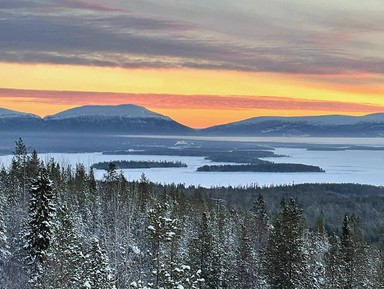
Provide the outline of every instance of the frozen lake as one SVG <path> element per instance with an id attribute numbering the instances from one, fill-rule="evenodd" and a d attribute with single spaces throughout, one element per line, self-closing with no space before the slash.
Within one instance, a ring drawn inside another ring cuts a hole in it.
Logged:
<path id="1" fill-rule="evenodd" d="M 143 155 L 104 155 L 100 153 L 59 153 L 39 154 L 40 159 L 47 161 L 52 158 L 64 165 L 70 165 L 74 167 L 78 163 L 83 163 L 88 167 L 94 163 L 102 161 L 126 160 L 180 161 L 188 164 L 187 168 L 132 169 L 123 171 L 128 180 L 138 180 L 143 172 L 152 182 L 163 183 L 182 183 L 186 185 L 191 185 L 207 187 L 218 186 L 241 186 L 255 184 L 262 186 L 305 183 L 357 183 L 384 186 L 384 151 L 310 151 L 300 148 L 277 148 L 274 153 L 288 156 L 290 157 L 270 158 L 266 159 L 278 163 L 278 162 L 299 163 L 318 166 L 325 169 L 326 173 L 281 173 L 227 172 L 196 172 L 197 167 L 209 164 L 224 164 L 222 163 L 213 163 L 201 157 L 190 157 Z M 12 156 L 0 156 L 0 162 L 6 166 L 10 163 Z M 102 178 L 104 171 L 96 170 L 95 174 L 98 179 Z"/>

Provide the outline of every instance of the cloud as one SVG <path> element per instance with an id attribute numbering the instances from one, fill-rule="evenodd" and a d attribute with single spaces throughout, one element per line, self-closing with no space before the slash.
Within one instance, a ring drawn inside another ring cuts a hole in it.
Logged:
<path id="1" fill-rule="evenodd" d="M 190 109 L 223 110 L 227 109 L 234 110 L 246 110 L 259 109 L 275 111 L 277 110 L 294 111 L 311 111 L 343 113 L 371 113 L 384 111 L 384 107 L 379 105 L 351 103 L 336 101 L 319 101 L 298 99 L 286 97 L 250 96 L 231 96 L 209 95 L 182 95 L 160 94 L 142 94 L 120 93 L 81 92 L 71 91 L 50 91 L 28 90 L 6 89 L 0 89 L 0 98 L 7 98 L 19 102 L 28 102 L 39 103 L 43 105 L 67 105 L 76 106 L 92 104 L 96 104 L 113 105 L 127 103 L 140 105 L 154 109 Z"/>
<path id="2" fill-rule="evenodd" d="M 102 12 L 128 12 L 128 10 L 119 8 L 117 8 L 111 5 L 98 3 L 97 1 L 73 0 L 56 0 L 57 3 L 65 7 L 77 9 L 82 9 L 95 11 Z"/>
<path id="3" fill-rule="evenodd" d="M 33 62 L 130 67 L 189 67 L 207 69 L 224 69 L 248 71 L 279 72 L 295 74 L 309 74 L 384 73 L 384 60 L 381 52 L 384 48 L 384 43 L 380 41 L 384 14 L 379 11 L 381 1 L 371 0 L 370 5 L 362 3 L 359 7 L 344 1 L 322 2 L 312 0 L 288 2 L 284 0 L 264 0 L 246 1 L 213 0 L 179 1 L 171 0 L 107 1 L 63 0 L 45 1 L 0 0 L 0 32 L 0 62 Z"/>

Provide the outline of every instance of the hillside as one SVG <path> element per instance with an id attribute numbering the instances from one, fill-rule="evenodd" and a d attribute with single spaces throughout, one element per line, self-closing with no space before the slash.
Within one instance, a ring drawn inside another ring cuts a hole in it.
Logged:
<path id="1" fill-rule="evenodd" d="M 365 116 L 357 117 L 353 116 L 335 115 L 300 117 L 256 117 L 237 122 L 216 126 L 201 130 L 201 133 L 211 135 L 220 135 L 237 136 L 241 135 L 252 136 L 264 136 L 307 137 L 384 137 L 384 114 L 371 114 Z"/>

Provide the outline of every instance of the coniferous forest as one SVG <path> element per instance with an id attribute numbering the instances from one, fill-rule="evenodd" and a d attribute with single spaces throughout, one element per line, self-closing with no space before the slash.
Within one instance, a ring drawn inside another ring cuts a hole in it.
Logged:
<path id="1" fill-rule="evenodd" d="M 296 289 L 307 288 L 384 288 L 384 254 L 378 242 L 368 241 L 360 227 L 360 218 L 353 214 L 345 214 L 338 224 L 331 224 L 339 229 L 330 232 L 325 221 L 327 212 L 318 218 L 313 226 L 309 224 L 297 200 L 288 196 L 281 198 L 278 205 L 273 208 L 266 201 L 267 197 L 259 192 L 248 206 L 237 205 L 233 202 L 214 197 L 203 188 L 186 188 L 172 184 L 162 186 L 153 184 L 143 175 L 140 181 L 129 181 L 111 165 L 101 181 L 96 180 L 92 171 L 79 164 L 75 167 L 65 167 L 53 160 L 42 162 L 36 152 L 28 153 L 23 142 L 19 140 L 16 144 L 12 164 L 0 170 L 0 288 L 14 289 L 29 288 L 59 289 L 96 288 L 163 288 L 167 289 L 272 288 Z"/>

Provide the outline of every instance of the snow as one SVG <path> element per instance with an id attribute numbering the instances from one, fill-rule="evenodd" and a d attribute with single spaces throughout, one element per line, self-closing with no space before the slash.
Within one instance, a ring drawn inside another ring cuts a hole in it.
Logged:
<path id="1" fill-rule="evenodd" d="M 377 113 L 364 116 L 359 116 L 333 115 L 314 116 L 304 117 L 257 117 L 234 123 L 233 126 L 254 124 L 258 124 L 267 121 L 279 121 L 289 123 L 304 123 L 322 125 L 349 125 L 356 124 L 362 122 L 376 122 L 384 123 L 384 114 Z"/>
<path id="2" fill-rule="evenodd" d="M 26 117 L 40 118 L 36 115 L 35 115 L 27 113 L 20 112 L 12 110 L 1 108 L 0 109 L 0 118 L 9 118 L 24 117 L 28 116 Z"/>
<path id="3" fill-rule="evenodd" d="M 169 120 L 169 118 L 153 112 L 143 107 L 132 105 L 126 104 L 128 105 L 108 106 L 86 106 L 78 107 L 61 112 L 57 114 L 45 117 L 45 119 L 55 120 L 59 120 L 72 118 L 83 117 L 115 117 L 138 118 L 157 118 L 162 119 Z"/>
<path id="4" fill-rule="evenodd" d="M 141 254 L 141 251 L 137 245 L 131 245 L 128 247 L 130 247 L 134 254 L 139 255 Z"/>

